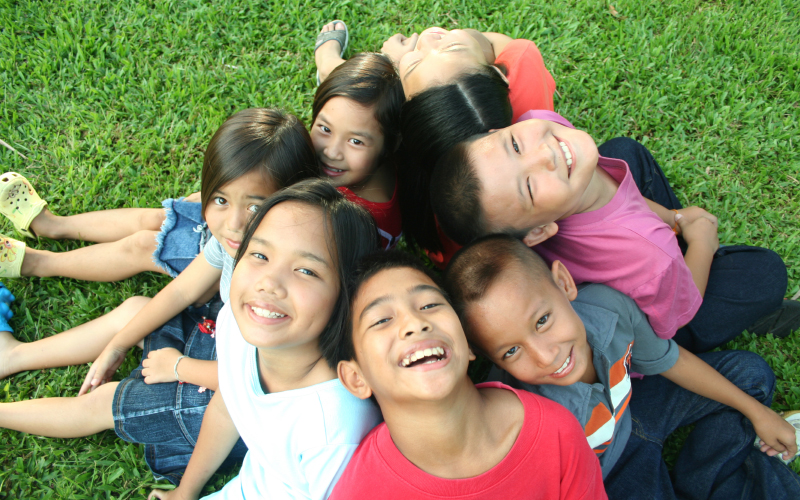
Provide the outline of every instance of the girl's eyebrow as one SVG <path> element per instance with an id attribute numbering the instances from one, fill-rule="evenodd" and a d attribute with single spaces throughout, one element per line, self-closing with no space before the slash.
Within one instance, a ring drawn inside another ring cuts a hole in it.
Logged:
<path id="1" fill-rule="evenodd" d="M 298 256 L 320 263 L 330 270 L 331 266 L 324 258 L 311 252 L 299 250 L 294 252 Z M 273 244 L 266 240 L 255 236 L 252 236 L 250 240 L 249 245 L 254 243 L 268 248 L 274 248 Z"/>

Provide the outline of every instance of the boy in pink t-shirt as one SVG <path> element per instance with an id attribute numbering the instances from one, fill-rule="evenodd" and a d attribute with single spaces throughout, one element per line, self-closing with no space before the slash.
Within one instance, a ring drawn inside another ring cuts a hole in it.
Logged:
<path id="1" fill-rule="evenodd" d="M 416 259 L 404 253 L 390 251 L 364 258 L 350 286 L 352 332 L 340 341 L 338 376 L 349 392 L 363 399 L 374 396 L 386 420 L 363 439 L 335 488 L 330 499 L 373 498 L 405 500 L 423 498 L 471 500 L 505 498 L 554 499 L 606 499 L 599 462 L 588 445 L 578 421 L 562 406 L 538 396 L 494 382 L 475 386 L 466 374 L 469 361 L 474 358 L 458 318 L 433 274 Z"/>
<path id="2" fill-rule="evenodd" d="M 694 352 L 704 352 L 728 341 L 766 315 L 773 313 L 783 318 L 779 329 L 772 323 L 763 330 L 784 336 L 800 326 L 796 301 L 782 301 L 787 282 L 785 266 L 774 252 L 753 247 L 719 248 L 716 217 L 698 207 L 681 208 L 657 164 L 644 147 L 630 140 L 608 141 L 636 164 L 636 178 L 625 161 L 599 155 L 594 140 L 555 112 L 539 111 L 524 113 L 516 124 L 457 145 L 438 165 L 432 183 L 433 203 L 437 218 L 446 234 L 461 244 L 484 234 L 502 231 L 516 236 L 551 262 L 558 259 L 568 266 L 577 282 L 603 283 L 632 297 L 646 315 L 658 337 L 672 338 L 680 328 L 676 342 Z M 669 208 L 641 196 L 642 177 L 655 178 L 669 196 L 654 196 Z"/>

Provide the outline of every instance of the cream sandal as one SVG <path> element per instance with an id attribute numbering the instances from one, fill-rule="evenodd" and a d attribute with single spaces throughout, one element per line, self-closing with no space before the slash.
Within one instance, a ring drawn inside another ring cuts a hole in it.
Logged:
<path id="1" fill-rule="evenodd" d="M 6 172 L 0 178 L 0 212 L 11 220 L 17 230 L 22 234 L 29 237 L 36 237 L 29 229 L 30 224 L 41 212 L 48 203 L 41 199 L 26 178 L 14 172 Z"/>
<path id="2" fill-rule="evenodd" d="M 7 278 L 15 278 L 21 276 L 21 268 L 24 257 L 26 244 L 24 242 L 13 239 L 0 234 L 0 277 Z"/>

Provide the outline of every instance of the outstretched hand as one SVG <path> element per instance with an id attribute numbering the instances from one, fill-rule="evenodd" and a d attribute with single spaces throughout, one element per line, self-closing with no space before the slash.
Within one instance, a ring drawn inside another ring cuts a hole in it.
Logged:
<path id="1" fill-rule="evenodd" d="M 127 350 L 121 351 L 109 344 L 92 365 L 79 391 L 79 396 L 83 395 L 109 381 L 124 360 Z"/>
<path id="2" fill-rule="evenodd" d="M 181 352 L 173 348 L 168 347 L 149 352 L 147 359 L 143 360 L 142 364 L 143 368 L 142 373 L 145 384 L 167 383 L 177 381 L 175 374 L 175 363 L 182 354 Z"/>
<path id="3" fill-rule="evenodd" d="M 796 455 L 798 450 L 796 432 L 794 427 L 769 408 L 764 407 L 763 416 L 755 419 L 750 419 L 760 440 L 760 450 L 770 456 L 781 454 L 784 460 L 788 460 Z"/>

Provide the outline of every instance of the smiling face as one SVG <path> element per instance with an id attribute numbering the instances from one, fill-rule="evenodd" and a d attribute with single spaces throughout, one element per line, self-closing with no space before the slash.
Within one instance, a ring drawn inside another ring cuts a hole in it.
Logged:
<path id="1" fill-rule="evenodd" d="M 558 286 L 545 277 L 536 277 L 524 269 L 523 265 L 517 262 L 511 263 L 499 274 L 482 299 L 467 306 L 466 313 L 474 340 L 493 362 L 519 380 L 534 385 L 548 384 L 567 386 L 579 381 L 592 382 L 596 378 L 592 360 L 592 352 L 586 338 L 585 326 L 569 303 L 578 295 L 574 283 L 562 264 L 557 261 L 554 266 L 554 277 Z"/>
<path id="2" fill-rule="evenodd" d="M 596 170 L 598 158 L 598 150 L 592 138 L 582 131 L 566 127 L 548 120 L 526 120 L 506 128 L 494 131 L 470 144 L 469 151 L 476 175 L 481 185 L 480 202 L 490 229 L 495 230 L 513 229 L 526 231 L 534 227 L 554 222 L 575 213 L 583 207 L 588 187 Z"/>
<path id="3" fill-rule="evenodd" d="M 266 215 L 254 233 L 244 254 L 236 266 L 231 280 L 230 303 L 235 318 L 244 338 L 247 342 L 260 348 L 284 349 L 299 347 L 318 349 L 318 338 L 328 322 L 338 297 L 340 286 L 335 263 L 330 253 L 324 227 L 323 212 L 319 209 L 299 202 L 287 201 L 274 206 Z"/>
<path id="4" fill-rule="evenodd" d="M 211 234 L 218 240 L 229 256 L 234 257 L 241 243 L 245 227 L 249 219 L 260 204 L 276 190 L 265 179 L 264 175 L 260 170 L 255 169 L 223 186 L 214 192 L 211 199 L 206 208 L 204 216 Z"/>
<path id="5" fill-rule="evenodd" d="M 436 27 L 432 27 L 422 32 L 419 36 L 413 49 L 401 56 L 398 65 L 398 70 L 406 97 L 410 97 L 436 85 L 443 85 L 451 81 L 464 72 L 488 65 L 483 51 L 478 41 L 464 30 L 455 30 L 449 31 Z"/>
<path id="6" fill-rule="evenodd" d="M 384 137 L 380 124 L 375 117 L 374 110 L 370 107 L 365 107 L 346 97 L 336 96 L 327 101 L 318 114 L 312 126 L 311 137 L 316 153 L 324 172 L 335 186 L 360 186 L 365 184 L 378 167 L 378 160 L 384 148 Z"/>
<path id="7" fill-rule="evenodd" d="M 398 405 L 405 401 L 433 401 L 440 400 L 452 393 L 455 387 L 465 379 L 469 361 L 474 358 L 469 348 L 458 317 L 438 287 L 424 274 L 414 269 L 399 267 L 378 272 L 361 286 L 352 306 L 353 324 L 353 341 L 358 369 L 361 377 L 382 406 L 387 402 Z"/>

